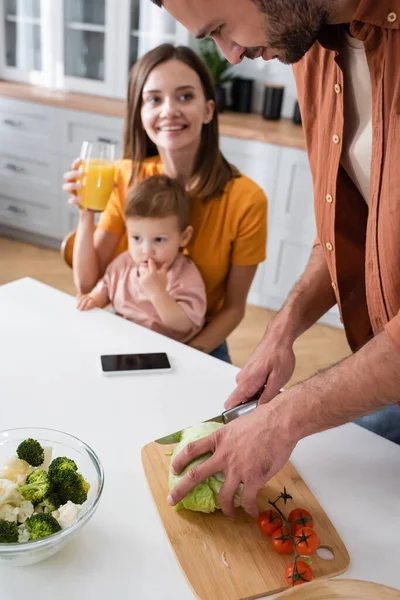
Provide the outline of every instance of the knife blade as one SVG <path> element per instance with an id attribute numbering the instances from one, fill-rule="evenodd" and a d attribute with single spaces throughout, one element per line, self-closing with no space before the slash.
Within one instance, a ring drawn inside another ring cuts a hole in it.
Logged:
<path id="1" fill-rule="evenodd" d="M 216 422 L 226 424 L 241 416 L 248 414 L 256 408 L 258 404 L 258 400 L 261 395 L 264 388 L 263 388 L 245 403 L 243 403 L 224 412 L 203 422 Z M 182 435 L 184 430 L 180 430 L 161 438 L 155 440 L 156 443 L 164 445 L 169 445 L 181 442 Z"/>

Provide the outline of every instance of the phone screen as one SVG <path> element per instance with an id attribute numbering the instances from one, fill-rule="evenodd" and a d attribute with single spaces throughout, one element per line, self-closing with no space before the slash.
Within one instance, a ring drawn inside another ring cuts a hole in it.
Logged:
<path id="1" fill-rule="evenodd" d="M 132 371 L 145 370 L 166 369 L 170 369 L 171 366 L 166 353 L 149 353 L 145 354 L 134 354 L 112 355 L 102 355 L 101 358 L 102 368 L 104 372 L 113 372 Z"/>

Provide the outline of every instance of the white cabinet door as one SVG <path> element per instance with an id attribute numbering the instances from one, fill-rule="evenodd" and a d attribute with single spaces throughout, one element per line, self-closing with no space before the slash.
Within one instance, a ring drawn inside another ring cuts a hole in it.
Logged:
<path id="1" fill-rule="evenodd" d="M 0 0 L 0 76 L 5 79 L 25 82 L 38 85 L 52 85 L 52 77 L 51 43 L 52 43 L 51 0 Z"/>
<path id="2" fill-rule="evenodd" d="M 79 157 L 82 141 L 105 141 L 116 144 L 116 159 L 121 158 L 123 150 L 123 119 L 80 111 L 70 110 L 62 110 L 60 113 L 60 121 L 59 126 L 61 146 L 62 149 L 60 153 L 70 158 L 75 157 Z"/>
<path id="3" fill-rule="evenodd" d="M 313 198 L 313 187 L 311 173 L 306 152 L 287 148 L 282 148 L 279 167 L 276 174 L 275 195 L 272 199 L 273 209 L 269 227 L 268 248 L 263 286 L 262 301 L 263 305 L 276 310 L 281 307 L 292 288 L 303 272 L 309 258 L 316 233 Z M 325 323 L 340 326 L 339 309 L 335 307 L 320 320 Z"/>
<path id="4" fill-rule="evenodd" d="M 190 34 L 163 9 L 159 8 L 149 0 L 118 0 L 119 23 L 118 30 L 117 50 L 118 60 L 115 65 L 117 71 L 117 86 L 116 95 L 121 98 L 125 98 L 127 94 L 128 73 L 133 64 L 144 54 L 149 50 L 163 43 L 189 45 Z"/>
<path id="5" fill-rule="evenodd" d="M 276 172 L 276 182 L 275 193 L 271 201 L 273 208 L 269 227 L 268 246 L 268 258 L 264 283 L 263 303 L 267 306 L 274 309 L 280 308 L 294 284 L 300 276 L 306 266 L 310 253 L 315 235 L 315 226 L 313 206 L 313 186 L 307 156 L 304 151 L 282 148 L 279 167 Z"/>
<path id="6" fill-rule="evenodd" d="M 55 107 L 7 98 L 0 98 L 0 137 L 2 149 L 5 149 L 9 143 L 18 145 L 24 155 L 29 152 L 35 157 L 44 147 L 52 152 L 57 143 L 58 136 L 57 127 L 57 117 L 58 111 Z"/>
<path id="7" fill-rule="evenodd" d="M 85 93 L 107 96 L 114 96 L 116 87 L 116 72 L 118 67 L 117 42 L 119 29 L 118 8 L 119 2 L 111 0 L 53 0 L 54 25 L 57 31 L 57 35 L 54 40 L 54 76 L 56 88 Z"/>
<path id="8" fill-rule="evenodd" d="M 268 219 L 271 220 L 272 207 L 273 203 L 271 199 L 275 196 L 276 174 L 280 158 L 281 148 L 277 146 L 267 144 L 260 142 L 222 136 L 220 140 L 222 152 L 228 161 L 239 169 L 242 173 L 250 178 L 258 184 L 264 191 L 268 199 Z M 269 259 L 267 255 L 267 260 L 258 266 L 257 272 L 249 293 L 248 300 L 249 304 L 263 305 L 263 292 L 264 288 L 265 270 Z"/>

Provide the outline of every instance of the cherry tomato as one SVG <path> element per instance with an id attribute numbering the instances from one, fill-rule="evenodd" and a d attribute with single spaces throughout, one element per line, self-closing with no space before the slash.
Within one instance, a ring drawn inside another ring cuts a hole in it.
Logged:
<path id="1" fill-rule="evenodd" d="M 288 519 L 289 523 L 291 523 L 291 528 L 293 535 L 296 531 L 299 526 L 313 528 L 313 524 L 314 525 L 312 516 L 308 510 L 301 508 L 297 508 L 292 510 L 289 514 Z"/>
<path id="2" fill-rule="evenodd" d="M 272 537 L 272 546 L 275 551 L 281 554 L 288 554 L 293 552 L 293 545 L 290 538 L 289 534 L 289 530 L 285 527 L 281 527 L 273 532 Z"/>
<path id="3" fill-rule="evenodd" d="M 286 568 L 285 573 L 285 579 L 289 586 L 296 586 L 311 581 L 313 578 L 313 573 L 311 567 L 303 561 L 299 560 L 297 562 L 290 565 Z"/>
<path id="4" fill-rule="evenodd" d="M 282 526 L 282 519 L 276 510 L 270 509 L 259 514 L 258 520 L 258 526 L 260 530 L 263 534 L 267 536 L 271 536 L 273 532 L 277 529 Z"/>
<path id="5" fill-rule="evenodd" d="M 306 555 L 306 556 L 314 554 L 319 546 L 319 540 L 318 536 L 312 528 L 306 527 L 299 527 L 296 531 L 294 538 L 294 542 L 297 550 L 300 555 Z"/>

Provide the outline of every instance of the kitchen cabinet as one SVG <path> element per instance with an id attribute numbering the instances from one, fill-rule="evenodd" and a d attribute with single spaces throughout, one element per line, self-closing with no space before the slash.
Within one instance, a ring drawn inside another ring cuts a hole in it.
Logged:
<path id="1" fill-rule="evenodd" d="M 50 52 L 52 44 L 51 0 L 0 0 L 0 77 L 10 80 L 26 82 L 38 85 L 51 86 L 51 56 Z"/>
<path id="2" fill-rule="evenodd" d="M 316 232 L 313 202 L 313 185 L 307 155 L 305 151 L 265 143 L 221 136 L 221 149 L 228 160 L 259 185 L 266 193 L 268 200 L 268 227 L 267 258 L 265 262 L 259 265 L 248 298 L 249 303 L 277 310 L 281 308 L 290 291 L 303 272 L 309 258 Z M 338 308 L 336 306 L 323 317 L 322 321 L 335 326 L 341 326 Z"/>
<path id="3" fill-rule="evenodd" d="M 190 36 L 182 26 L 176 23 L 168 13 L 146 0 L 0 0 L 0 77 L 7 80 L 20 81 L 58 89 L 111 97 L 126 98 L 128 72 L 133 63 L 148 50 L 162 43 L 188 44 Z"/>

